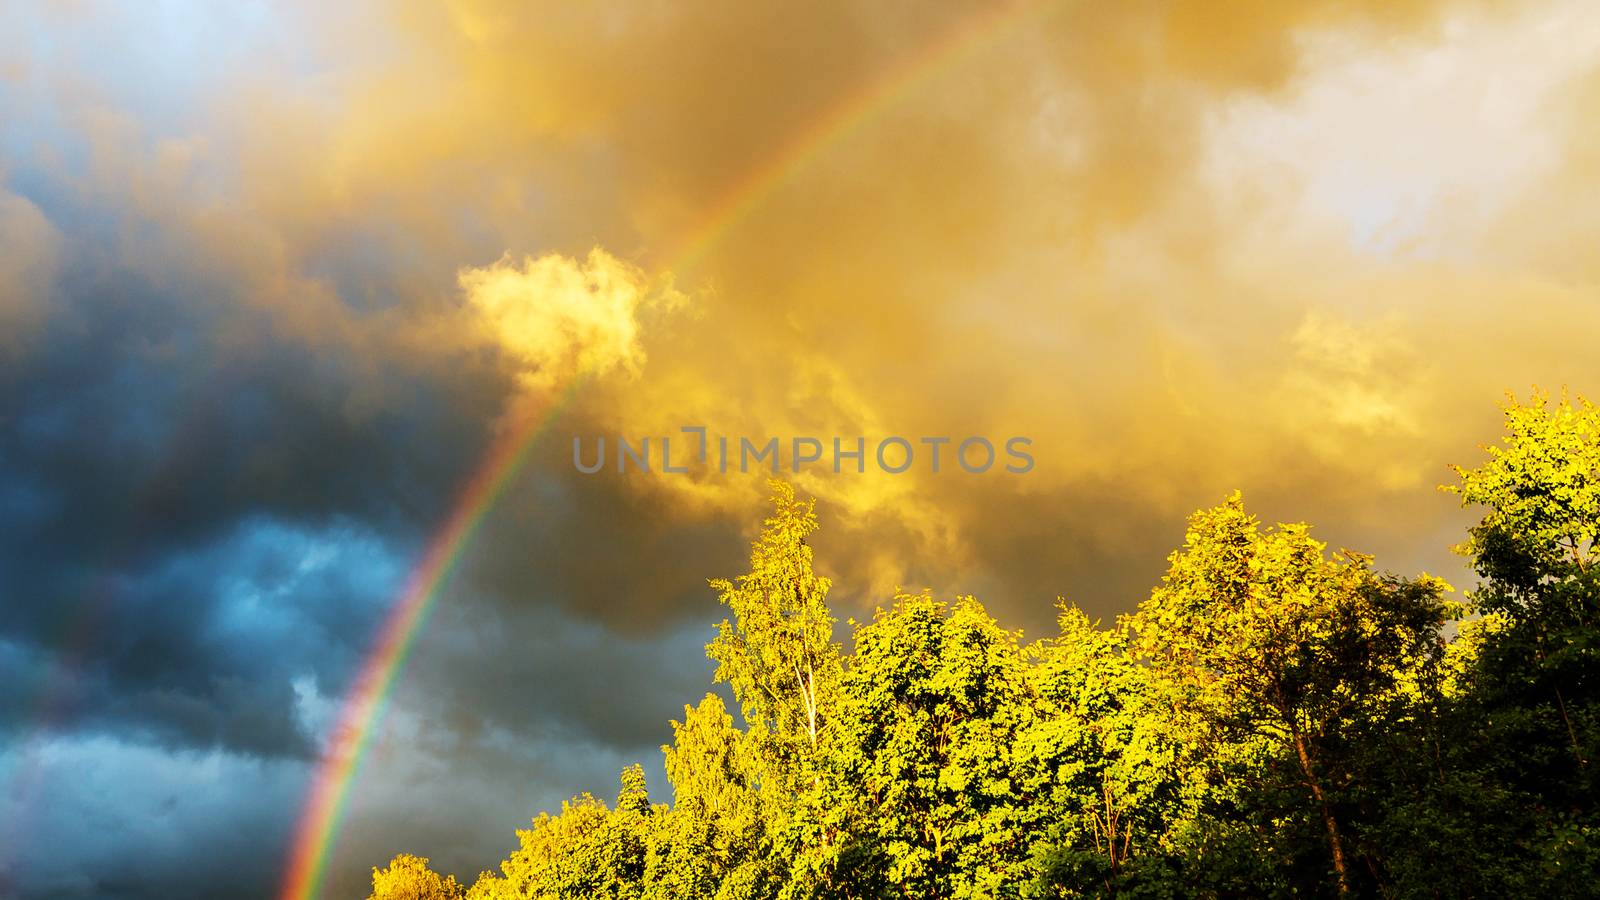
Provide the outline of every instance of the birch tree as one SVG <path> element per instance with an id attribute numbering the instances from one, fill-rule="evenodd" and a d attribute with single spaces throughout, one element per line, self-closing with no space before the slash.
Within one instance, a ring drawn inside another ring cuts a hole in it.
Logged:
<path id="1" fill-rule="evenodd" d="M 769 738 L 768 743 L 784 757 L 814 755 L 826 726 L 827 708 L 836 689 L 841 669 L 839 646 L 833 641 L 834 618 L 824 603 L 831 583 L 813 571 L 813 553 L 807 539 L 818 528 L 813 501 L 797 499 L 790 484 L 772 481 L 772 511 L 751 551 L 749 572 L 734 580 L 714 579 L 710 583 L 733 616 L 719 623 L 717 636 L 707 647 L 707 655 L 717 663 L 715 680 L 729 683 L 751 733 Z"/>

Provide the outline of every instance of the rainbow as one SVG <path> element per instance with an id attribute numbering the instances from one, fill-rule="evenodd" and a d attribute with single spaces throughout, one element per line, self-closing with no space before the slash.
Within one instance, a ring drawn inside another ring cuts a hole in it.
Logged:
<path id="1" fill-rule="evenodd" d="M 665 257 L 671 263 L 664 268 L 680 275 L 700 262 L 708 252 L 763 202 L 829 150 L 878 115 L 900 103 L 935 76 L 996 41 L 1038 3 L 1029 0 L 998 3 L 962 22 L 896 63 L 858 92 L 845 96 L 768 158 L 764 164 L 755 166 L 713 202 Z"/>
<path id="2" fill-rule="evenodd" d="M 374 725 L 379 721 L 392 688 L 405 663 L 411 647 L 434 606 L 440 588 L 455 567 L 470 540 L 509 483 L 537 438 L 576 392 L 576 377 L 543 415 L 524 414 L 493 441 L 486 456 L 408 578 L 403 593 L 386 618 L 342 704 L 336 725 L 319 763 L 311 791 L 299 821 L 281 896 L 297 900 L 316 897 L 350 789 L 359 771 Z"/>
<path id="3" fill-rule="evenodd" d="M 462 552 L 548 422 L 574 392 L 575 382 L 553 408 L 541 415 L 531 415 L 497 438 L 406 582 L 405 590 L 389 613 L 341 707 L 337 724 L 320 762 L 293 838 L 280 900 L 313 900 L 317 897 L 348 795 L 359 771 L 369 739 L 414 642 Z M 665 271 L 679 276 L 699 264 L 733 227 L 816 159 L 875 116 L 902 101 L 932 77 L 995 40 L 1033 5 L 1024 1 L 998 4 L 955 27 L 892 67 L 860 91 L 846 96 L 769 158 L 731 186 L 665 255 Z"/>

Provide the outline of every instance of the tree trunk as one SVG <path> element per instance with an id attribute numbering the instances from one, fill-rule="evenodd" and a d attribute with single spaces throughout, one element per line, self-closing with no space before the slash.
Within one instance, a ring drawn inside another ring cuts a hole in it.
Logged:
<path id="1" fill-rule="evenodd" d="M 1559 685 L 1554 685 L 1553 690 L 1558 703 L 1558 710 L 1568 733 L 1575 758 L 1581 768 L 1587 768 L 1588 762 L 1583 755 L 1581 746 L 1572 723 Z M 1544 650 L 1544 634 L 1536 634 L 1536 642 L 1535 647 L 1536 657 L 1542 668 L 1547 660 Z"/>
<path id="2" fill-rule="evenodd" d="M 1335 818 L 1331 807 L 1316 776 L 1304 740 L 1297 726 L 1292 729 L 1295 749 L 1309 788 L 1319 806 L 1331 852 L 1340 895 L 1347 896 L 1351 893 L 1343 850 Z"/>
<path id="3" fill-rule="evenodd" d="M 1569 716 L 1560 687 L 1555 687 L 1554 691 L 1561 717 L 1566 727 L 1576 760 L 1581 768 L 1586 768 L 1589 763 L 1582 753 L 1581 746 Z"/>
<path id="4" fill-rule="evenodd" d="M 815 677 L 808 662 L 806 675 L 801 674 L 798 662 L 793 667 L 806 717 L 806 724 L 807 732 L 811 746 L 815 748 L 817 741 L 817 716 L 815 690 Z"/>

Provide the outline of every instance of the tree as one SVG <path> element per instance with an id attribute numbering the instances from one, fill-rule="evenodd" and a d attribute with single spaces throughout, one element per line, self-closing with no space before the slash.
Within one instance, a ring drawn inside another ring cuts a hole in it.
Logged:
<path id="1" fill-rule="evenodd" d="M 502 863 L 503 879 L 487 873 L 473 889 L 474 900 L 507 897 L 530 898 L 609 898 L 623 900 L 642 897 L 649 835 L 659 811 L 649 803 L 642 769 L 636 765 L 623 770 L 617 806 L 612 810 L 602 801 L 586 793 L 563 803 L 560 815 L 539 814 L 531 829 L 518 831 L 521 846 Z"/>
<path id="2" fill-rule="evenodd" d="M 1263 532 L 1236 492 L 1219 506 L 1191 516 L 1183 549 L 1172 554 L 1164 584 L 1141 606 L 1134 622 L 1139 651 L 1170 679 L 1174 708 L 1200 722 L 1215 741 L 1263 741 L 1266 747 L 1289 755 L 1296 777 L 1321 824 L 1338 893 L 1350 894 L 1355 880 L 1339 809 L 1339 793 L 1353 782 L 1346 748 L 1379 702 L 1404 686 L 1407 672 L 1436 650 L 1447 608 L 1439 597 L 1445 585 L 1431 578 L 1408 582 L 1375 574 L 1367 557 L 1349 552 L 1328 557 L 1305 525 L 1285 525 Z"/>
<path id="3" fill-rule="evenodd" d="M 917 896 L 970 898 L 995 896 L 1003 886 L 1021 883 L 1029 846 L 1021 825 L 1023 811 L 1015 746 L 1032 715 L 1031 689 L 1017 634 L 1000 628 L 973 597 L 960 598 L 952 608 L 925 595 L 900 595 L 891 609 L 878 611 L 873 621 L 857 630 L 855 651 L 842 685 L 836 739 L 829 746 L 820 777 L 800 801 L 809 814 L 796 820 L 804 832 L 796 842 L 797 867 L 809 880 L 796 880 L 791 891 L 796 896 Z"/>
<path id="4" fill-rule="evenodd" d="M 1463 505 L 1488 508 L 1459 550 L 1470 557 L 1483 582 L 1472 596 L 1477 610 L 1507 622 L 1483 658 L 1486 665 L 1514 665 L 1516 656 L 1531 655 L 1523 677 L 1538 682 L 1553 700 L 1577 766 L 1587 768 L 1596 748 L 1591 699 L 1595 689 L 1595 662 L 1600 651 L 1594 627 L 1600 620 L 1600 566 L 1595 565 L 1600 539 L 1600 409 L 1584 399 L 1563 398 L 1552 408 L 1547 394 L 1537 393 L 1524 405 L 1512 398 L 1504 408 L 1507 430 L 1502 445 L 1488 447 L 1489 461 L 1475 469 L 1453 466 L 1460 483 L 1446 488 L 1460 496 Z M 1568 695 L 1576 692 L 1580 710 L 1574 710 Z M 1510 672 L 1501 672 L 1496 680 L 1510 682 Z"/>
<path id="5" fill-rule="evenodd" d="M 1594 759 L 1600 745 L 1600 566 L 1596 566 L 1600 528 L 1600 410 L 1584 399 L 1564 397 L 1552 405 L 1549 395 L 1537 392 L 1524 404 L 1512 396 L 1504 409 L 1507 433 L 1478 468 L 1453 467 L 1459 482 L 1446 488 L 1459 496 L 1464 506 L 1484 508 L 1484 515 L 1458 550 L 1469 557 L 1481 581 L 1469 597 L 1479 619 L 1459 678 L 1461 689 L 1450 710 L 1456 749 L 1450 774 L 1494 802 L 1473 812 L 1484 823 L 1473 840 L 1485 859 L 1473 876 L 1499 893 L 1565 895 L 1592 891 L 1595 871 L 1600 870 L 1600 819 Z"/>
<path id="6" fill-rule="evenodd" d="M 1170 832 L 1192 814 L 1194 802 L 1188 789 L 1180 735 L 1157 701 L 1149 671 L 1128 652 L 1126 630 L 1101 630 L 1081 609 L 1062 604 L 1057 636 L 1028 648 L 1039 712 L 1018 743 L 1024 762 L 1025 793 L 1032 798 L 1026 821 L 1034 842 L 1033 863 L 1037 871 L 1028 894 L 1043 897 L 1081 896 L 1085 893 L 1115 893 L 1134 877 L 1128 866 L 1140 854 L 1153 855 L 1170 850 Z"/>
<path id="7" fill-rule="evenodd" d="M 393 858 L 387 868 L 372 870 L 372 889 L 368 900 L 462 900 L 466 893 L 452 875 L 441 876 L 430 869 L 428 858 L 402 853 Z"/>
<path id="8" fill-rule="evenodd" d="M 662 747 L 667 773 L 674 790 L 674 804 L 654 831 L 647 868 L 647 898 L 703 897 L 748 900 L 771 896 L 776 891 L 775 878 L 764 848 L 766 820 L 758 778 L 759 769 L 744 738 L 717 695 L 708 693 L 697 707 L 686 707 L 683 723 L 673 722 L 674 743 Z"/>
<path id="9" fill-rule="evenodd" d="M 797 501 L 792 486 L 773 480 L 772 512 L 751 551 L 750 571 L 735 582 L 719 578 L 710 582 L 734 617 L 719 624 L 717 637 L 707 646 L 707 654 L 717 665 L 714 680 L 730 683 L 746 723 L 778 758 L 814 753 L 826 722 L 826 708 L 836 687 L 841 670 L 839 649 L 832 636 L 835 620 L 825 603 L 830 581 L 812 571 L 813 552 L 806 540 L 818 528 L 813 501 Z"/>
<path id="10" fill-rule="evenodd" d="M 1592 610 L 1576 604 L 1550 608 L 1552 597 L 1547 588 L 1584 577 L 1594 569 L 1600 538 L 1600 409 L 1585 399 L 1564 397 L 1551 409 L 1548 394 L 1536 393 L 1526 405 L 1513 398 L 1503 407 L 1507 429 L 1502 445 L 1486 447 L 1490 460 L 1476 469 L 1452 466 L 1461 483 L 1445 488 L 1461 497 L 1463 505 L 1487 507 L 1483 520 L 1470 530 L 1470 538 L 1461 548 L 1488 583 L 1476 596 L 1484 611 L 1502 612 L 1515 618 L 1555 615 L 1582 624 L 1593 624 Z"/>

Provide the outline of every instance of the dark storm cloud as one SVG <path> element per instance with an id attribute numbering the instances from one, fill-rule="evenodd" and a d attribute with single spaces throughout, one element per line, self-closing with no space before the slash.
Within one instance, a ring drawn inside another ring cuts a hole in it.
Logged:
<path id="1" fill-rule="evenodd" d="M 295 629 L 216 633 L 241 591 L 269 592 L 289 580 L 306 547 L 280 546 L 275 533 L 306 544 L 389 541 L 402 553 L 417 541 L 418 522 L 434 518 L 480 436 L 448 385 L 429 384 L 396 365 L 376 374 L 409 394 L 406 407 L 354 404 L 366 373 L 352 374 L 343 359 L 273 338 L 269 329 L 247 343 L 229 337 L 248 315 L 179 270 L 160 277 L 116 261 L 85 226 L 71 269 L 52 289 L 52 316 L 0 370 L 0 509 L 7 540 L 0 547 L 1 594 L 14 600 L 0 607 L 0 634 L 19 645 L 59 651 L 73 686 L 72 718 L 164 733 L 173 740 L 265 752 L 309 753 L 309 738 L 294 723 L 288 674 L 311 671 L 329 685 L 341 684 L 394 580 L 362 584 L 359 569 L 296 582 L 300 589 L 277 604 L 259 603 L 266 616 L 293 616 Z M 370 570 L 379 551 L 371 549 L 356 562 Z M 431 437 L 425 443 L 407 439 L 420 430 Z M 293 530 L 316 530 L 314 541 Z"/>
<path id="2" fill-rule="evenodd" d="M 4 803 L 7 853 L 0 861 L 0 888 L 10 896 L 87 900 L 116 897 L 132 900 L 237 900 L 267 896 L 276 880 L 290 820 L 303 783 L 299 764 L 290 760 L 273 761 L 216 751 L 179 750 L 106 736 L 52 736 L 33 748 L 37 757 L 28 774 L 48 803 L 26 806 Z M 15 748 L 0 754 L 0 771 L 9 771 L 19 762 Z"/>
<path id="3" fill-rule="evenodd" d="M 85 570 L 80 591 L 60 593 L 60 606 L 35 637 L 54 658 L 23 682 L 36 697 L 43 720 L 16 722 L 22 729 L 85 729 L 129 736 L 179 749 L 217 747 L 255 755 L 308 757 L 315 751 L 314 737 L 299 719 L 293 679 L 306 676 L 328 686 L 343 684 L 364 636 L 380 613 L 379 603 L 398 580 L 393 559 L 369 536 L 345 528 L 303 533 L 257 522 L 245 522 L 205 547 L 173 552 L 143 572 Z"/>
<path id="4" fill-rule="evenodd" d="M 441 601 L 439 628 L 425 637 L 411 665 L 408 684 L 426 686 L 427 696 L 411 700 L 417 708 L 431 708 L 465 744 L 494 731 L 545 741 L 574 740 L 597 745 L 647 751 L 641 762 L 654 763 L 655 749 L 671 735 L 666 720 L 697 701 L 712 687 L 712 664 L 705 658 L 704 647 L 714 634 L 712 612 L 669 629 L 658 628 L 629 636 L 601 623 L 576 618 L 553 605 L 526 604 L 508 611 L 499 600 L 457 594 Z"/>
<path id="5" fill-rule="evenodd" d="M 594 435 L 600 426 L 579 411 L 558 417 L 548 428 L 548 436 L 532 448 L 523 474 L 497 504 L 481 539 L 471 550 L 471 573 L 479 585 L 500 599 L 508 618 L 523 614 L 519 607 L 555 603 L 579 618 L 594 621 L 619 634 L 640 638 L 689 622 L 711 622 L 722 615 L 706 579 L 737 575 L 746 564 L 750 529 L 759 511 L 741 517 L 721 507 L 685 508 L 674 493 L 652 482 L 663 473 L 582 475 L 572 464 L 572 435 Z"/>

